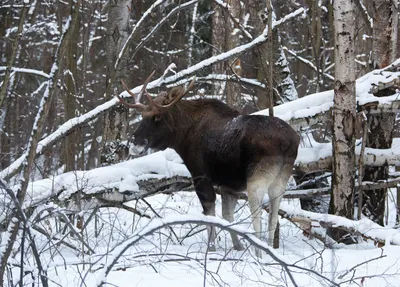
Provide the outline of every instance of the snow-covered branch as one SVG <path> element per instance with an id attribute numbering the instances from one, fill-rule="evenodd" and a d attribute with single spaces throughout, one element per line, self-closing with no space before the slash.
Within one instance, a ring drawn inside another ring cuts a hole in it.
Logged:
<path id="1" fill-rule="evenodd" d="M 313 222 L 315 227 L 319 226 L 325 228 L 331 227 L 345 230 L 354 235 L 359 235 L 366 239 L 370 239 L 379 243 L 388 244 L 400 245 L 400 233 L 395 229 L 381 226 L 367 218 L 363 218 L 360 220 L 352 220 L 339 216 L 327 214 L 323 214 L 305 211 L 300 208 L 296 208 L 282 203 L 280 215 L 286 218 L 291 218 L 296 217 Z"/>
<path id="2" fill-rule="evenodd" d="M 331 143 L 324 144 L 319 144 L 315 147 L 309 147 L 299 148 L 298 156 L 295 164 L 295 168 L 298 173 L 308 173 L 331 170 L 332 166 L 332 150 Z M 400 141 L 399 139 L 394 139 L 391 149 L 380 149 L 366 148 L 364 154 L 364 166 L 381 166 L 386 163 L 395 166 L 400 166 L 400 155 L 399 151 Z M 358 159 L 361 150 L 361 145 L 356 145 L 356 154 Z"/>
<path id="3" fill-rule="evenodd" d="M 267 243 L 257 238 L 253 233 L 253 231 L 234 224 L 220 218 L 198 214 L 200 215 L 171 216 L 166 218 L 154 220 L 139 232 L 133 235 L 128 239 L 114 248 L 110 252 L 110 260 L 108 260 L 102 271 L 102 275 L 98 275 L 100 279 L 97 286 L 102 286 L 106 281 L 106 279 L 113 267 L 128 249 L 146 237 L 160 229 L 174 225 L 189 224 L 196 224 L 201 225 L 214 226 L 227 231 L 236 233 L 251 243 L 251 245 L 263 251 L 276 262 L 280 265 L 294 286 L 297 286 L 296 281 L 291 271 L 300 268 L 294 264 L 289 263 L 268 246 Z M 339 286 L 339 285 L 316 272 L 312 269 L 308 270 L 310 275 L 324 281 L 332 286 Z"/>
<path id="4" fill-rule="evenodd" d="M 45 72 L 33 69 L 26 68 L 12 67 L 11 68 L 11 72 L 18 73 L 23 73 L 35 75 L 42 77 L 46 79 L 50 78 L 49 77 L 49 74 L 45 73 Z M 0 66 L 0 72 L 5 71 L 7 68 L 8 67 Z"/>
<path id="5" fill-rule="evenodd" d="M 67 134 L 91 120 L 96 118 L 120 103 L 117 98 L 114 98 L 98 106 L 94 109 L 78 117 L 73 118 L 64 123 L 54 132 L 39 142 L 36 152 L 37 155 L 41 154 L 44 149 L 62 139 Z M 176 75 L 168 77 L 164 79 L 157 79 L 151 82 L 147 85 L 147 89 L 159 87 L 165 84 L 171 84 L 204 68 L 227 59 L 244 52 L 266 41 L 267 37 L 267 34 L 262 34 L 251 42 L 235 48 L 229 51 L 200 62 L 192 66 L 177 73 Z M 24 153 L 9 166 L 0 172 L 0 178 L 6 179 L 6 180 L 13 176 L 18 171 L 27 155 L 27 153 Z M 285 18 L 287 20 L 302 14 L 305 9 L 301 8 L 290 14 L 290 17 Z M 130 90 L 135 94 L 139 93 L 142 87 L 142 85 Z M 129 97 L 128 92 L 124 92 L 119 95 L 122 97 Z M 284 21 L 277 21 L 274 25 L 276 26 L 282 24 Z"/>

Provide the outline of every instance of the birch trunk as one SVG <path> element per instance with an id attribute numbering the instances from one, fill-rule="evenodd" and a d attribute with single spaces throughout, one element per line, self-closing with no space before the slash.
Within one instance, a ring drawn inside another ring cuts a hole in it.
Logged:
<path id="1" fill-rule="evenodd" d="M 119 0 L 117 1 L 110 1 L 109 6 L 107 28 L 107 36 L 106 49 L 108 76 L 106 95 L 108 98 L 114 96 L 114 91 L 117 90 L 121 91 L 122 90 L 118 80 L 126 78 L 127 72 L 127 66 L 128 58 L 125 52 L 117 68 L 114 68 L 120 52 L 129 35 L 129 27 L 131 0 Z M 105 127 L 103 135 L 103 146 L 112 143 L 118 145 L 117 141 L 118 141 L 127 137 L 126 133 L 128 125 L 127 111 L 124 107 L 118 106 L 107 113 L 105 117 Z"/>
<path id="2" fill-rule="evenodd" d="M 334 7 L 335 37 L 335 81 L 334 98 L 333 121 L 333 155 L 332 192 L 329 210 L 331 214 L 337 215 L 352 219 L 354 211 L 353 204 L 353 193 L 355 182 L 354 176 L 355 166 L 355 124 L 356 105 L 355 82 L 355 54 L 354 43 L 355 29 L 354 8 L 353 1 L 343 0 L 334 0 Z M 341 241 L 346 233 L 336 230 L 329 230 L 334 240 Z"/>

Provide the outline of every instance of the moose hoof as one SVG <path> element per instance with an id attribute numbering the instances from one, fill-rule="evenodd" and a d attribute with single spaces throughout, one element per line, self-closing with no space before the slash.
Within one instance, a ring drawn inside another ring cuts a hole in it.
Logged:
<path id="1" fill-rule="evenodd" d="M 242 251 L 245 250 L 245 249 L 241 243 L 236 243 L 238 244 L 234 244 L 234 249 L 238 251 Z"/>
<path id="2" fill-rule="evenodd" d="M 208 246 L 208 250 L 206 251 L 211 252 L 216 252 L 216 247 L 214 246 Z"/>

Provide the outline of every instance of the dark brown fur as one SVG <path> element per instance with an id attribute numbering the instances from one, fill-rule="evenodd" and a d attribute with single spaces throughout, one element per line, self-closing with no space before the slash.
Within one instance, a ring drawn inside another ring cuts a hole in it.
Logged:
<path id="1" fill-rule="evenodd" d="M 222 186 L 229 194 L 222 195 L 228 202 L 234 202 L 228 196 L 237 191 L 243 191 L 248 188 L 249 180 L 253 182 L 254 190 L 248 190 L 251 207 L 261 204 L 261 196 L 274 186 L 273 182 L 269 189 L 266 185 L 264 191 L 260 193 L 256 189 L 264 188 L 254 183 L 265 174 L 266 177 L 277 177 L 282 176 L 282 181 L 277 184 L 281 190 L 286 183 L 295 160 L 299 143 L 299 136 L 288 124 L 278 118 L 258 115 L 242 115 L 218 100 L 208 99 L 200 99 L 198 100 L 181 100 L 166 113 L 154 116 L 148 116 L 145 109 L 142 114 L 143 119 L 139 127 L 134 133 L 134 143 L 138 145 L 146 145 L 151 148 L 159 149 L 172 148 L 179 154 L 193 177 L 195 188 L 206 215 L 215 215 L 215 196 L 213 185 Z M 155 102 L 159 104 L 168 104 L 181 90 L 173 89 L 168 96 L 164 93 L 156 98 Z M 278 197 L 278 206 L 284 190 L 275 194 L 268 191 L 270 199 Z M 234 244 L 237 249 L 241 249 L 240 243 L 234 239 Z M 213 230 L 209 230 L 210 240 L 214 238 Z M 235 202 L 227 204 L 230 210 Z M 250 193 L 255 194 L 255 198 L 251 199 Z M 229 220 L 234 220 L 230 218 L 223 216 Z"/>

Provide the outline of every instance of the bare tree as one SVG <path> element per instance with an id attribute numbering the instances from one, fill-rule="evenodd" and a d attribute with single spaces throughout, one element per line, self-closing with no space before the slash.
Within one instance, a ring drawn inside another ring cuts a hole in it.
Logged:
<path id="1" fill-rule="evenodd" d="M 107 56 L 107 73 L 108 79 L 106 93 L 106 97 L 112 97 L 120 88 L 119 80 L 125 78 L 127 75 L 127 60 L 128 58 L 127 53 L 120 54 L 129 37 L 129 24 L 131 8 L 131 0 L 120 0 L 118 1 L 110 1 L 108 7 L 107 32 L 106 54 Z M 105 117 L 105 126 L 103 134 L 102 144 L 113 149 L 119 145 L 119 141 L 127 138 L 126 131 L 128 126 L 127 119 L 127 109 L 121 107 L 117 107 L 108 112 Z"/>
<path id="2" fill-rule="evenodd" d="M 372 68 L 385 68 L 392 62 L 397 54 L 396 48 L 397 46 L 397 27 L 395 17 L 391 16 L 396 9 L 392 1 L 388 0 L 375 0 L 370 3 L 372 11 L 373 19 L 372 49 L 371 62 Z M 394 127 L 396 114 L 391 111 L 386 113 L 374 114 L 368 113 L 369 130 L 366 147 L 385 149 L 390 148 L 392 144 Z M 371 191 L 365 191 L 363 198 L 363 214 L 364 214 L 379 224 L 384 226 L 385 206 L 387 194 L 387 189 L 382 189 Z M 389 165 L 386 163 L 379 167 L 366 167 L 365 170 L 363 180 L 374 182 L 380 180 L 387 180 L 389 173 Z M 386 90 L 375 94 L 377 96 L 387 96 Z"/>
<path id="3" fill-rule="evenodd" d="M 348 218 L 352 218 L 354 209 L 353 205 L 355 178 L 355 109 L 356 105 L 355 82 L 355 51 L 354 47 L 355 39 L 354 6 L 353 1 L 341 0 L 334 1 L 335 35 L 335 82 L 334 97 L 333 120 L 333 139 L 332 143 L 334 160 L 333 159 L 332 186 L 332 190 L 330 206 L 330 213 Z M 341 240 L 344 232 L 332 231 L 331 237 L 337 240 Z"/>

